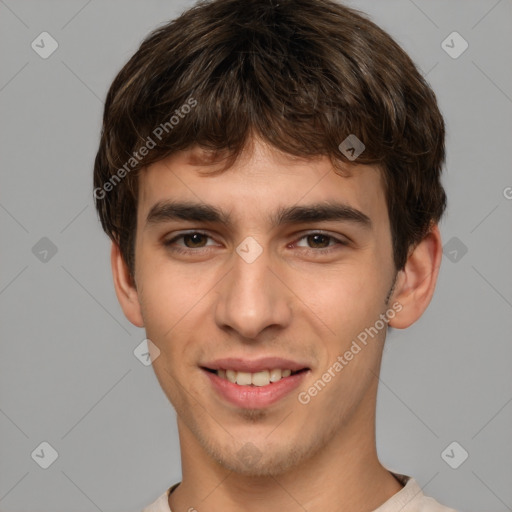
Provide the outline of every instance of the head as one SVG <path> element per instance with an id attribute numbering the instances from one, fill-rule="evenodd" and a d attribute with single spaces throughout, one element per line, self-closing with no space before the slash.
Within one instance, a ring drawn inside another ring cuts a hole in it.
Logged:
<path id="1" fill-rule="evenodd" d="M 106 99 L 101 138 L 94 169 L 95 200 L 102 225 L 113 242 L 112 263 L 117 296 L 128 319 L 144 329 L 161 354 L 152 362 L 160 384 L 179 414 L 180 434 L 227 468 L 250 474 L 278 473 L 317 454 L 342 433 L 358 437 L 356 426 L 374 415 L 376 384 L 387 326 L 403 328 L 416 321 L 428 305 L 434 289 L 441 252 L 438 223 L 447 202 L 439 179 L 444 159 L 444 124 L 434 94 L 411 60 L 393 39 L 360 12 L 326 0 L 258 1 L 219 0 L 200 4 L 150 34 L 113 81 Z M 236 406 L 220 397 L 211 384 L 212 364 L 229 357 L 254 361 L 262 357 L 287 358 L 302 368 L 296 391 L 267 406 Z M 346 139 L 359 145 L 357 159 L 347 150 Z M 248 440 L 258 456 L 243 456 Z M 291 417 L 274 430 L 288 412 Z"/>

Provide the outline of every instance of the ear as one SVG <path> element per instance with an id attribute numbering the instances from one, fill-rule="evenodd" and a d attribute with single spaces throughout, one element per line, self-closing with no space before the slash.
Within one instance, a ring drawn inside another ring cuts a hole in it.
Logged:
<path id="1" fill-rule="evenodd" d="M 127 319 L 133 324 L 138 327 L 144 327 L 144 322 L 142 317 L 138 294 L 134 281 L 130 273 L 126 263 L 117 244 L 113 242 L 111 249 L 111 264 L 115 291 L 119 302 Z"/>
<path id="2" fill-rule="evenodd" d="M 389 320 L 389 326 L 400 329 L 407 328 L 419 319 L 428 306 L 432 298 L 437 280 L 442 257 L 442 245 L 440 233 L 437 225 L 434 225 L 425 237 L 411 252 L 403 269 L 399 270 L 394 292 L 390 300 L 401 304 L 402 309 L 398 311 L 394 318 Z"/>

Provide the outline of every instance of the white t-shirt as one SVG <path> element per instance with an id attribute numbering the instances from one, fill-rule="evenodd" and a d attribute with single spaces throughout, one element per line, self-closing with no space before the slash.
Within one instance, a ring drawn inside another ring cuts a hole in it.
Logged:
<path id="1" fill-rule="evenodd" d="M 413 478 L 396 473 L 392 473 L 404 486 L 399 492 L 394 495 L 387 501 L 373 512 L 458 512 L 454 509 L 441 505 L 432 498 L 425 496 L 418 484 Z M 171 487 L 153 503 L 141 511 L 144 512 L 172 512 L 169 507 L 168 502 L 169 493 L 173 491 L 179 484 L 176 484 Z"/>

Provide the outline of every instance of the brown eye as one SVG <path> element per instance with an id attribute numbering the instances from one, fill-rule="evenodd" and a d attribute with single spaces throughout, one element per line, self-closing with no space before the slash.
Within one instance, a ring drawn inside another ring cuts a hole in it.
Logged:
<path id="1" fill-rule="evenodd" d="M 197 248 L 204 247 L 207 241 L 207 236 L 201 233 L 194 233 L 182 235 L 183 241 L 185 246 L 189 248 Z"/>
<path id="2" fill-rule="evenodd" d="M 325 255 L 334 251 L 342 249 L 350 244 L 343 236 L 338 237 L 322 232 L 311 232 L 303 235 L 293 245 L 299 248 L 303 251 L 311 255 L 319 255 L 317 256 Z"/>
<path id="3" fill-rule="evenodd" d="M 211 249 L 213 240 L 210 236 L 205 233 L 199 232 L 189 232 L 180 234 L 169 240 L 162 242 L 166 247 L 173 251 L 183 253 L 187 252 L 192 253 L 196 249 Z"/>
<path id="4" fill-rule="evenodd" d="M 315 248 L 324 248 L 328 247 L 332 238 L 332 237 L 322 234 L 310 234 L 312 235 L 307 235 L 307 240 L 310 247 Z"/>

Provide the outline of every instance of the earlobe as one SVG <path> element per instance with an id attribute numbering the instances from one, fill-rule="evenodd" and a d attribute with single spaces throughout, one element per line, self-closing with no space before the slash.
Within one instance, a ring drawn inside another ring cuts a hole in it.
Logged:
<path id="1" fill-rule="evenodd" d="M 410 326 L 419 319 L 428 306 L 432 298 L 436 284 L 442 257 L 442 243 L 438 226 L 434 225 L 426 236 L 411 252 L 403 269 L 399 271 L 394 292 L 391 298 L 391 302 L 398 302 L 403 307 L 389 323 L 391 327 L 402 329 Z"/>
<path id="2" fill-rule="evenodd" d="M 141 312 L 138 293 L 126 263 L 117 244 L 113 242 L 111 249 L 111 264 L 114 284 L 116 295 L 126 317 L 131 323 L 138 327 L 144 327 L 144 323 Z"/>

